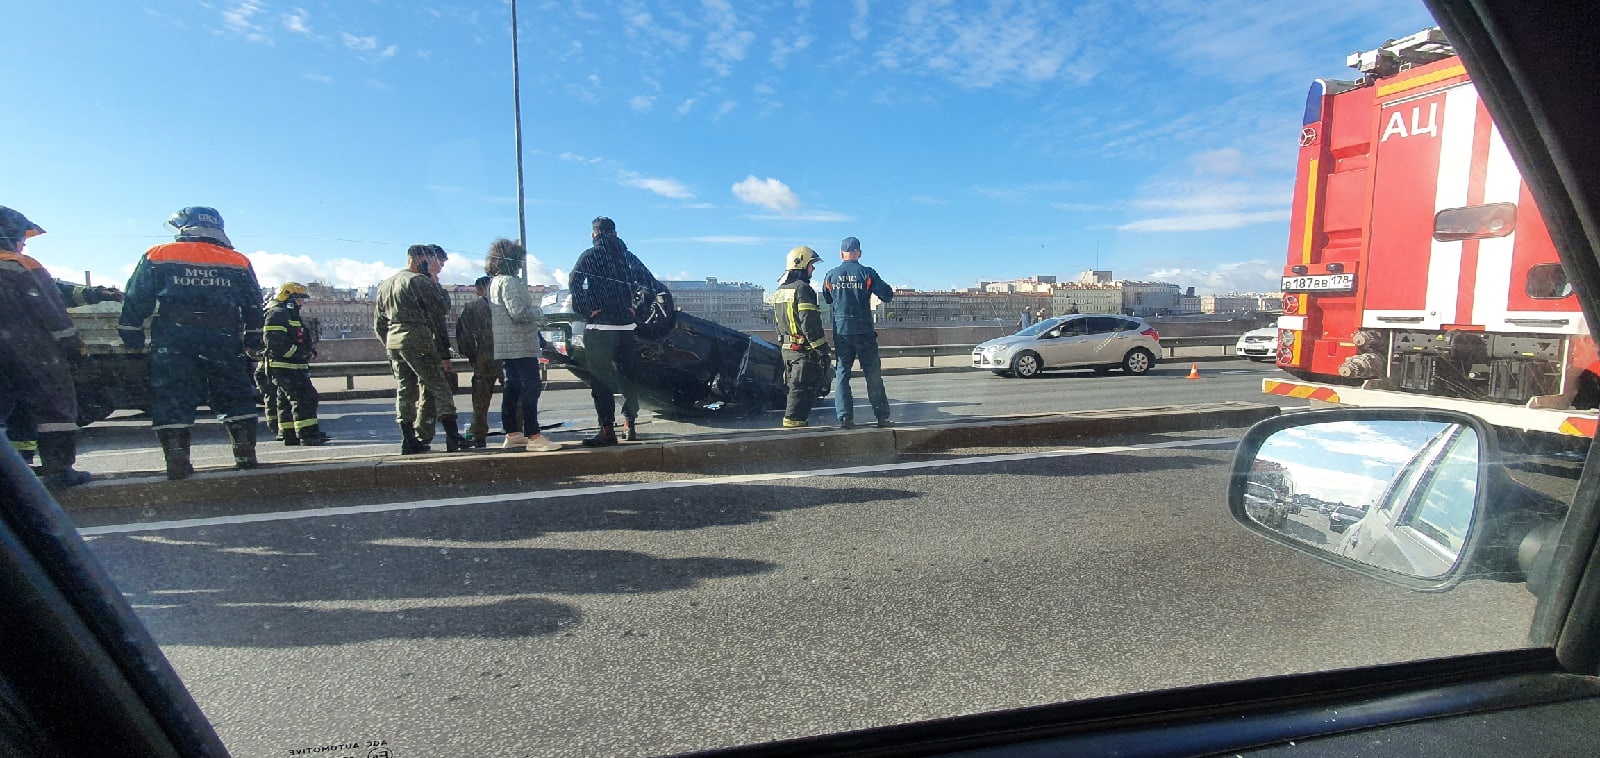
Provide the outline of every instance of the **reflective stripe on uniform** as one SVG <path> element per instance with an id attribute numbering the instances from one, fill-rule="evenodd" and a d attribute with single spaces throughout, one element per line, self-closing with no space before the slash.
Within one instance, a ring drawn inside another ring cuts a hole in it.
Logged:
<path id="1" fill-rule="evenodd" d="M 11 443 L 15 449 L 21 452 L 33 452 L 37 450 L 38 446 L 37 440 L 13 440 Z"/>
<path id="2" fill-rule="evenodd" d="M 298 352 L 298 345 L 291 345 L 291 347 L 285 352 L 283 357 L 287 358 L 292 357 Z"/>
<path id="3" fill-rule="evenodd" d="M 278 332 L 287 332 L 288 330 L 287 326 L 277 325 L 268 325 L 264 327 L 264 331 L 269 332 L 277 331 Z"/>
<path id="4" fill-rule="evenodd" d="M 314 418 L 297 420 L 289 424 L 289 427 L 298 430 L 319 425 L 318 419 Z"/>
<path id="5" fill-rule="evenodd" d="M 37 426 L 37 432 L 43 433 L 76 432 L 78 428 L 76 423 L 68 422 L 64 423 L 42 423 Z"/>
<path id="6" fill-rule="evenodd" d="M 297 363 L 269 360 L 266 365 L 270 368 L 297 370 L 309 370 L 309 363 Z"/>

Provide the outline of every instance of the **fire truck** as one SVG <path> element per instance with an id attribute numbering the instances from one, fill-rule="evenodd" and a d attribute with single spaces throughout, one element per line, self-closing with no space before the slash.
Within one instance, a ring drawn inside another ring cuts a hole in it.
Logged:
<path id="1" fill-rule="evenodd" d="M 1295 381 L 1264 380 L 1264 392 L 1342 404 L 1455 408 L 1508 428 L 1594 437 L 1600 382 L 1595 344 L 1545 225 L 1498 130 L 1448 41 L 1437 27 L 1349 57 L 1348 64 L 1361 74 L 1355 81 L 1316 80 L 1307 97 L 1299 151 L 1276 361 Z"/>

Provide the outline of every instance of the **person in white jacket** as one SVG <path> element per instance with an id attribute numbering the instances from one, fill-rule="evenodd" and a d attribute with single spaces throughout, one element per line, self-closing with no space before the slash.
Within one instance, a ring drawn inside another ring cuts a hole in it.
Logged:
<path id="1" fill-rule="evenodd" d="M 542 388 L 539 366 L 539 331 L 542 315 L 521 275 L 526 259 L 526 250 L 516 242 L 501 237 L 491 245 L 485 269 L 493 278 L 489 285 L 488 300 L 491 312 L 494 358 L 502 362 L 505 374 L 500 417 L 505 431 L 504 448 L 541 452 L 559 450 L 561 445 L 540 434 L 537 407 Z"/>

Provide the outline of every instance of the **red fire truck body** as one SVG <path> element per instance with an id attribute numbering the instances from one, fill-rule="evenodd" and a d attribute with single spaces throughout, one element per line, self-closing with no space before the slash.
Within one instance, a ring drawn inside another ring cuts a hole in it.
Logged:
<path id="1" fill-rule="evenodd" d="M 1539 409 L 1569 409 L 1586 383 L 1594 383 L 1595 345 L 1539 213 L 1497 129 L 1460 62 L 1435 29 L 1350 58 L 1366 75 L 1357 82 L 1318 80 L 1308 93 L 1283 286 L 1285 307 L 1279 323 L 1278 365 L 1299 379 Z M 1582 431 L 1593 437 L 1592 418 Z"/>

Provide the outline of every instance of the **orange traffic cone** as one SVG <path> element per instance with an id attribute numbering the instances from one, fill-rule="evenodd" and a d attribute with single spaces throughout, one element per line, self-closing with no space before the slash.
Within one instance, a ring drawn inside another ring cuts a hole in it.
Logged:
<path id="1" fill-rule="evenodd" d="M 1202 378 L 1199 374 L 1197 363 L 1191 363 L 1191 370 L 1186 379 L 1191 380 L 1198 380 Z"/>

